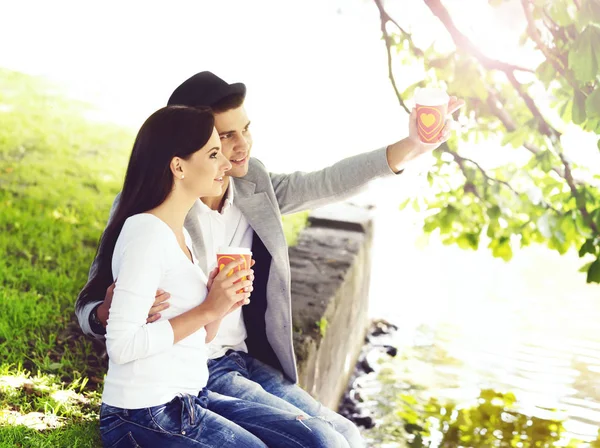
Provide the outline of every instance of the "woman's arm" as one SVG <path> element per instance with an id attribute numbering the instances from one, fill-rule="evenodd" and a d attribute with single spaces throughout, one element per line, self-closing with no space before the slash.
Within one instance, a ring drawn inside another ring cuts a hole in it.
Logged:
<path id="1" fill-rule="evenodd" d="M 164 229 L 147 226 L 124 226 L 125 243 L 118 247 L 119 252 L 114 254 L 117 278 L 108 321 L 106 339 L 108 355 L 114 363 L 121 364 L 150 356 L 165 350 L 181 340 L 189 336 L 208 324 L 220 318 L 231 305 L 224 309 L 224 305 L 219 306 L 214 297 L 206 300 L 196 307 L 171 319 L 148 324 L 146 322 L 148 310 L 154 303 L 156 290 L 159 286 L 161 278 L 168 268 L 168 254 L 164 247 L 165 236 Z M 220 296 L 217 291 L 213 296 Z"/>
<path id="2" fill-rule="evenodd" d="M 213 341 L 218 333 L 218 330 L 222 321 L 222 318 L 221 318 L 211 322 L 205 326 L 206 334 L 206 340 L 205 340 L 207 344 Z"/>

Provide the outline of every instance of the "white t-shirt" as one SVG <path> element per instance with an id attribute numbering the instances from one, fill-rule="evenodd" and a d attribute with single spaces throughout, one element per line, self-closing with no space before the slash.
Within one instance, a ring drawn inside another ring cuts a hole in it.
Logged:
<path id="1" fill-rule="evenodd" d="M 239 208 L 233 204 L 234 187 L 232 181 L 230 183 L 221 212 L 213 210 L 200 201 L 199 214 L 199 220 L 205 244 L 205 258 L 208 264 L 206 268 L 208 274 L 216 267 L 217 253 L 219 247 L 228 246 L 251 249 L 253 240 L 253 230 Z M 242 308 L 239 308 L 222 319 L 217 335 L 208 346 L 208 355 L 211 360 L 222 356 L 230 349 L 247 352 L 245 341 L 247 333 L 242 313 Z"/>
<path id="2" fill-rule="evenodd" d="M 156 216 L 149 214 L 138 214 L 127 219 L 117 240 L 112 260 L 112 270 L 116 283 L 107 326 L 106 343 L 109 359 L 109 364 L 102 399 L 108 405 L 129 409 L 145 408 L 167 403 L 180 393 L 198 394 L 208 381 L 206 334 L 204 327 L 174 345 L 173 330 L 168 320 L 197 306 L 205 300 L 207 293 L 207 278 L 205 273 L 184 254 L 172 229 Z M 161 319 L 154 323 L 146 324 L 148 312 L 154 301 L 157 288 L 170 292 L 169 308 L 161 312 Z M 184 229 L 187 246 L 191 249 L 191 238 Z"/>

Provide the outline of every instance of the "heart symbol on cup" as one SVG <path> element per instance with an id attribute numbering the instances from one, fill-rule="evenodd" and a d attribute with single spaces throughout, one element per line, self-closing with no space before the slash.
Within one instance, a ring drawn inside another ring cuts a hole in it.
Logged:
<path id="1" fill-rule="evenodd" d="M 430 127 L 435 121 L 435 117 L 433 114 L 429 113 L 430 114 L 421 114 L 420 117 L 421 122 L 427 127 Z"/>

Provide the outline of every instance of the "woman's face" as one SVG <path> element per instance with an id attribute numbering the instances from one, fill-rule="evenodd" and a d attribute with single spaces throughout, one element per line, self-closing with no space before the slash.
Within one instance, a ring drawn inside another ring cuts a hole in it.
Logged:
<path id="1" fill-rule="evenodd" d="M 197 197 L 204 197 L 217 196 L 221 194 L 223 189 L 223 177 L 225 172 L 231 169 L 232 165 L 225 157 L 222 153 L 220 139 L 217 130 L 213 127 L 213 132 L 209 140 L 204 146 L 194 153 L 186 160 L 181 160 L 182 171 L 185 177 L 180 181 L 184 188 Z"/>

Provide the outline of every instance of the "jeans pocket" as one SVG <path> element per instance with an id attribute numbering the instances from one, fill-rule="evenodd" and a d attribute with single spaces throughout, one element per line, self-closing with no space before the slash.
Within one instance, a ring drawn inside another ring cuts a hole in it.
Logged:
<path id="1" fill-rule="evenodd" d="M 104 444 L 105 448 L 141 448 L 141 444 L 140 446 L 133 437 L 132 433 L 128 432 L 114 443 L 110 445 Z"/>
<path id="2" fill-rule="evenodd" d="M 243 358 L 237 352 L 233 352 L 228 355 L 228 359 L 234 362 L 236 365 L 238 369 L 247 370 L 247 366 Z"/>
<path id="3" fill-rule="evenodd" d="M 153 407 L 148 409 L 152 421 L 157 430 L 169 434 L 180 434 L 182 430 L 182 417 L 183 419 L 185 409 L 183 401 L 184 397 L 175 397 L 173 400 L 163 405 Z"/>
<path id="4" fill-rule="evenodd" d="M 104 434 L 112 431 L 126 422 L 122 417 L 124 414 L 125 410 L 118 408 L 102 404 L 100 414 L 100 419 L 99 424 L 101 433 Z"/>

